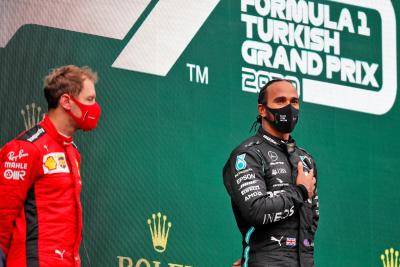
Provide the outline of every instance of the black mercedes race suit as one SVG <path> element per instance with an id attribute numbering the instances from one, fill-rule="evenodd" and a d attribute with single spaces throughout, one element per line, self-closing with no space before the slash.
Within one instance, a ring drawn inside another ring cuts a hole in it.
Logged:
<path id="1" fill-rule="evenodd" d="M 310 155 L 296 146 L 293 139 L 285 142 L 270 135 L 260 127 L 256 135 L 246 140 L 233 151 L 223 170 L 224 184 L 231 198 L 233 210 L 237 223 L 243 237 L 242 267 L 286 266 L 294 267 L 299 266 L 310 267 L 314 266 L 314 237 L 317 227 L 319 216 L 317 195 L 309 200 L 306 188 L 302 185 L 296 185 L 297 165 L 301 160 L 305 173 L 314 168 L 314 176 L 317 177 L 315 162 Z"/>

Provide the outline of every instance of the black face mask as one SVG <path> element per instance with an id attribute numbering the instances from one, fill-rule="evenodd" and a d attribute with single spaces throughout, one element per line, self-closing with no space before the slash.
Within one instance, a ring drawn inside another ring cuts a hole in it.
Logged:
<path id="1" fill-rule="evenodd" d="M 266 109 L 271 112 L 274 117 L 274 120 L 270 120 L 266 117 L 264 117 L 272 127 L 273 127 L 278 131 L 282 133 L 291 133 L 294 129 L 297 123 L 299 115 L 299 110 L 295 108 L 290 104 L 286 106 L 278 109 L 273 109 L 266 106 Z"/>

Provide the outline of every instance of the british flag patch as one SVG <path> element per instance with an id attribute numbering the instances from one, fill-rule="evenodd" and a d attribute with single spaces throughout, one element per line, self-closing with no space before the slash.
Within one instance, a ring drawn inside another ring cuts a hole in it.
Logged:
<path id="1" fill-rule="evenodd" d="M 296 246 L 296 238 L 292 238 L 288 237 L 286 239 L 286 246 L 292 247 Z"/>

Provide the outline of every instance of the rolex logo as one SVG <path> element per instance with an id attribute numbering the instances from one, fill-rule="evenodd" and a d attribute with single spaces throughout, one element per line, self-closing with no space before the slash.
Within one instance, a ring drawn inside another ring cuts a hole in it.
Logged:
<path id="1" fill-rule="evenodd" d="M 43 113 L 41 116 L 41 107 L 35 105 L 37 104 L 33 103 L 30 105 L 26 105 L 25 109 L 22 109 L 21 112 L 22 117 L 23 115 L 25 129 L 27 130 L 31 128 L 40 122 L 44 115 Z"/>
<path id="2" fill-rule="evenodd" d="M 399 258 L 399 251 L 396 250 L 396 251 L 392 248 L 389 249 L 391 250 L 387 249 L 385 250 L 385 254 L 383 254 L 381 255 L 381 259 L 383 266 L 384 267 L 400 267 L 399 261 L 398 256 Z"/>
<path id="3" fill-rule="evenodd" d="M 152 220 L 148 218 L 148 224 L 149 226 L 152 239 L 153 246 L 156 251 L 161 253 L 165 251 L 167 246 L 168 238 L 169 231 L 172 225 L 171 221 L 167 223 L 167 216 L 164 215 L 163 217 L 159 211 L 156 216 L 156 214 L 152 214 Z"/>

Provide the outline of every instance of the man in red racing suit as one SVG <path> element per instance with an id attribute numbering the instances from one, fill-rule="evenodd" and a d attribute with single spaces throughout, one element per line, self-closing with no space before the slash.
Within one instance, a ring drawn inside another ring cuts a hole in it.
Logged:
<path id="1" fill-rule="evenodd" d="M 97 76 L 87 68 L 79 68 L 75 66 L 66 66 L 55 70 L 48 76 L 45 86 L 45 93 L 49 106 L 49 112 L 39 124 L 21 134 L 16 138 L 5 145 L 0 152 L 0 249 L 5 258 L 7 267 L 35 267 L 80 266 L 79 248 L 81 240 L 82 222 L 82 211 L 80 197 L 82 183 L 80 175 L 80 154 L 73 142 L 72 134 L 78 129 L 89 130 L 94 128 L 100 115 L 100 109 L 95 100 L 94 84 Z M 73 83 L 80 79 L 80 87 Z"/>

